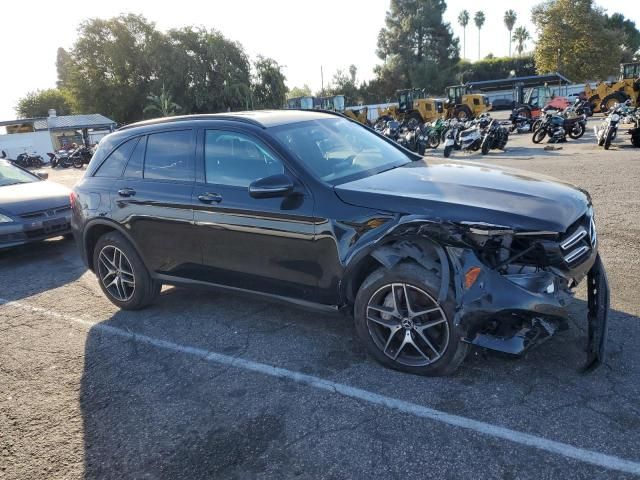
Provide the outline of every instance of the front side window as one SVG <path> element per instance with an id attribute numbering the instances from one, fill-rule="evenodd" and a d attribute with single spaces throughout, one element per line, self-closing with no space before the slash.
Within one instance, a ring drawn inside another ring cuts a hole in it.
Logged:
<path id="1" fill-rule="evenodd" d="M 283 164 L 271 154 L 269 150 L 258 140 L 241 133 L 218 130 L 206 130 L 204 150 L 206 182 L 217 184 L 242 187 L 248 187 L 253 181 L 284 172 Z"/>
<path id="2" fill-rule="evenodd" d="M 140 138 L 134 138 L 125 142 L 116 148 L 107 158 L 98 169 L 94 176 L 99 177 L 120 177 L 122 174 L 126 164 L 134 148 L 138 142 Z"/>
<path id="3" fill-rule="evenodd" d="M 181 130 L 152 134 L 148 136 L 144 167 L 144 179 L 150 179 L 188 181 L 194 181 L 194 143 L 192 130 Z"/>
<path id="4" fill-rule="evenodd" d="M 350 179 L 374 174 L 403 165 L 411 161 L 407 155 L 374 133 L 348 120 L 340 118 L 329 118 L 321 120 L 308 121 L 274 127 L 270 131 L 277 140 L 296 157 L 301 164 L 322 180 L 332 184 L 342 183 Z"/>

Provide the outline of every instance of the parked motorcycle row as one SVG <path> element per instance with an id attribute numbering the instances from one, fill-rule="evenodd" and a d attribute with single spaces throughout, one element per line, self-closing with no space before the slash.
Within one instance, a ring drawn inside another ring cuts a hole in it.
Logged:
<path id="1" fill-rule="evenodd" d="M 640 148 L 640 109 L 631 107 L 630 102 L 620 104 L 616 104 L 610 109 L 605 118 L 599 125 L 594 127 L 594 131 L 598 145 L 608 150 L 615 139 L 620 125 L 630 124 L 634 126 L 628 132 L 631 136 L 631 142 L 633 146 Z"/>
<path id="2" fill-rule="evenodd" d="M 54 153 L 47 153 L 50 159 L 50 163 L 52 168 L 60 167 L 64 168 L 68 168 L 72 166 L 76 168 L 81 168 L 90 162 L 93 152 L 91 148 L 84 145 L 79 146 L 72 146 L 66 149 L 59 150 Z"/>
<path id="3" fill-rule="evenodd" d="M 445 157 L 449 157 L 453 150 L 472 151 L 481 150 L 482 154 L 486 154 L 493 149 L 504 149 L 507 143 L 509 135 L 509 129 L 486 113 L 473 120 L 465 121 L 437 119 L 436 121 L 422 124 L 414 118 L 401 122 L 393 119 L 377 122 L 374 128 L 384 135 L 408 149 L 423 155 L 427 149 L 436 149 L 443 141 L 445 146 L 444 151 Z"/>
<path id="4" fill-rule="evenodd" d="M 45 163 L 40 155 L 31 154 L 25 151 L 24 153 L 20 154 L 14 159 L 9 158 L 4 150 L 1 153 L 0 158 L 6 159 L 19 166 L 23 168 L 38 168 L 42 167 Z"/>

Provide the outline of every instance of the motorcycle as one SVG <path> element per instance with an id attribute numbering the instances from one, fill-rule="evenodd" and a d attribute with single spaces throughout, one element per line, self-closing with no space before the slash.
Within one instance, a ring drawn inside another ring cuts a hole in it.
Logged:
<path id="1" fill-rule="evenodd" d="M 47 153 L 48 158 L 49 156 L 51 168 L 55 168 L 59 167 L 66 168 L 73 166 L 73 159 L 70 158 L 69 153 L 65 150 L 59 150 L 53 153 Z"/>
<path id="2" fill-rule="evenodd" d="M 471 122 L 461 123 L 462 122 L 452 123 L 446 135 L 444 151 L 444 156 L 448 158 L 453 150 L 476 151 L 481 148 L 482 140 L 483 138 L 479 124 L 476 120 Z"/>
<path id="3" fill-rule="evenodd" d="M 532 139 L 533 143 L 539 144 L 548 135 L 550 143 L 565 142 L 567 134 L 571 139 L 579 139 L 584 135 L 586 128 L 586 114 L 577 115 L 573 110 L 566 109 L 563 113 L 559 113 L 555 110 L 544 108 L 540 123 L 534 131 Z"/>
<path id="4" fill-rule="evenodd" d="M 604 146 L 605 151 L 609 149 L 613 140 L 616 139 L 618 127 L 623 114 L 623 105 L 616 104 L 610 111 L 608 115 L 600 125 L 594 128 L 594 132 L 597 140 L 598 146 Z"/>
<path id="5" fill-rule="evenodd" d="M 7 159 L 14 164 L 23 168 L 38 168 L 42 167 L 45 163 L 40 155 L 30 154 L 25 151 L 24 153 L 20 154 L 14 159 L 8 159 L 5 151 L 2 151 L 2 158 Z"/>
<path id="6" fill-rule="evenodd" d="M 81 168 L 85 165 L 89 163 L 92 157 L 92 153 L 90 148 L 84 145 L 79 147 L 70 154 L 69 157 L 73 164 L 74 168 Z"/>
<path id="7" fill-rule="evenodd" d="M 431 124 L 427 123 L 420 127 L 419 126 L 418 138 L 417 136 L 418 152 L 423 155 L 427 148 L 432 149 L 436 149 L 439 145 L 441 141 L 441 133 L 444 122 L 440 119 Z"/>
<path id="8" fill-rule="evenodd" d="M 384 136 L 393 140 L 397 141 L 399 133 L 400 127 L 400 123 L 395 120 L 390 120 L 385 123 L 384 127 L 381 132 Z"/>
<path id="9" fill-rule="evenodd" d="M 531 117 L 523 114 L 521 109 L 512 111 L 509 120 L 511 123 L 510 132 L 524 133 L 531 132 L 533 123 Z"/>
<path id="10" fill-rule="evenodd" d="M 481 153 L 484 155 L 488 154 L 491 149 L 497 149 L 504 150 L 505 147 L 508 141 L 509 134 L 508 130 L 501 125 L 497 120 L 493 119 L 484 130 L 481 146 Z"/>

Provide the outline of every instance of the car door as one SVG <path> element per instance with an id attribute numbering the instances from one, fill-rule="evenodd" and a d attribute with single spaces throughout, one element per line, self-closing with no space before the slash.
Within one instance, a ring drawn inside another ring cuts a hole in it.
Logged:
<path id="1" fill-rule="evenodd" d="M 230 130 L 207 129 L 200 132 L 202 151 L 202 181 L 197 183 L 194 192 L 194 220 L 202 245 L 204 268 L 202 273 L 204 281 L 283 296 L 304 299 L 312 302 L 317 299 L 318 281 L 322 274 L 322 268 L 315 253 L 313 207 L 313 197 L 301 182 L 294 177 L 281 160 L 265 143 L 250 133 Z M 294 182 L 294 191 L 289 195 L 271 198 L 254 198 L 249 193 L 248 187 L 253 181 L 273 175 L 285 173 Z"/>
<path id="2" fill-rule="evenodd" d="M 198 242 L 194 234 L 192 195 L 195 178 L 195 133 L 193 129 L 177 129 L 148 134 L 141 137 L 133 151 L 123 175 L 112 190 L 112 217 L 127 229 L 149 269 L 158 273 L 180 277 L 192 278 L 192 272 L 202 261 Z"/>

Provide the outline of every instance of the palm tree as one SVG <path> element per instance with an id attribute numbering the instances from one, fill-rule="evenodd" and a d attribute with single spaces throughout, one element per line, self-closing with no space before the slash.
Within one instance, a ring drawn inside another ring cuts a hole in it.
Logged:
<path id="1" fill-rule="evenodd" d="M 517 14 L 511 9 L 506 11 L 504 17 L 504 21 L 505 25 L 509 32 L 509 56 L 511 56 L 512 36 L 512 31 L 517 19 Z"/>
<path id="2" fill-rule="evenodd" d="M 529 33 L 524 26 L 520 26 L 514 29 L 513 35 L 513 39 L 516 44 L 516 50 L 521 57 L 524 50 L 526 41 L 531 38 Z"/>
<path id="3" fill-rule="evenodd" d="M 173 102 L 170 93 L 167 92 L 163 83 L 161 90 L 160 95 L 151 94 L 146 97 L 149 102 L 143 111 L 144 113 L 153 112 L 159 113 L 162 117 L 173 116 L 182 108 L 179 105 Z"/>
<path id="4" fill-rule="evenodd" d="M 481 56 L 480 55 L 480 35 L 481 29 L 484 24 L 486 19 L 485 16 L 484 12 L 480 11 L 475 12 L 474 20 L 476 27 L 477 25 L 478 31 L 478 59 L 480 60 Z"/>
<path id="5" fill-rule="evenodd" d="M 458 20 L 459 24 L 463 27 L 463 58 L 466 58 L 466 28 L 469 22 L 469 18 L 470 18 L 468 10 L 464 10 L 459 13 Z"/>

